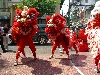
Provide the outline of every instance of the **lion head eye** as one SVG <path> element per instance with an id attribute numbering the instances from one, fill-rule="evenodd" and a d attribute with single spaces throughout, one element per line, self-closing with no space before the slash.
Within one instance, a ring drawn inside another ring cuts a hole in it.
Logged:
<path id="1" fill-rule="evenodd" d="M 31 13 L 31 18 L 34 18 L 35 16 L 35 14 L 33 13 Z"/>
<path id="2" fill-rule="evenodd" d="M 18 15 L 15 17 L 18 19 L 22 18 Z"/>
<path id="3" fill-rule="evenodd" d="M 27 18 L 30 18 L 29 14 L 28 16 L 27 14 Z"/>

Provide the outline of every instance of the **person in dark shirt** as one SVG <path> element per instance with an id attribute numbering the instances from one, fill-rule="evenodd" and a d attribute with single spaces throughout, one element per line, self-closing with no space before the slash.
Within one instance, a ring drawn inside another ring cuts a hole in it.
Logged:
<path id="1" fill-rule="evenodd" d="M 5 50 L 3 43 L 3 35 L 2 37 L 3 32 L 3 28 L 1 22 L 0 23 L 0 44 L 4 54 L 6 52 L 9 52 Z"/>
<path id="2" fill-rule="evenodd" d="M 8 38 L 9 38 L 8 34 L 9 28 L 8 29 L 8 24 L 5 24 L 3 29 L 4 33 L 3 34 L 4 46 L 7 51 L 8 49 Z"/>

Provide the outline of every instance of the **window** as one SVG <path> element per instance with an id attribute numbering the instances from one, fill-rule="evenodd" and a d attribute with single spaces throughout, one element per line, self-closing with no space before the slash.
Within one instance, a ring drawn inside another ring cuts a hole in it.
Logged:
<path id="1" fill-rule="evenodd" d="M 38 19 L 38 24 L 46 24 L 46 19 Z"/>
<path id="2" fill-rule="evenodd" d="M 95 0 L 95 3 L 98 1 L 100 0 Z"/>
<path id="3" fill-rule="evenodd" d="M 85 3 L 88 3 L 88 0 L 85 0 Z"/>

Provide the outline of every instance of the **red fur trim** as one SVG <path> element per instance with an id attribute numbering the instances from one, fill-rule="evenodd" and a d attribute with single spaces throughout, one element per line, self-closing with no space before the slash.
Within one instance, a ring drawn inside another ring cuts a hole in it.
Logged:
<path id="1" fill-rule="evenodd" d="M 57 25 L 55 26 L 59 29 L 57 30 L 62 30 L 65 26 L 66 25 L 62 23 L 66 22 L 66 19 L 59 14 L 55 14 L 52 18 L 52 22 Z"/>
<path id="2" fill-rule="evenodd" d="M 47 23 L 50 19 L 50 16 L 46 16 L 46 21 Z"/>
<path id="3" fill-rule="evenodd" d="M 21 9 L 17 9 L 15 10 L 16 14 L 17 15 L 21 16 L 22 10 Z"/>
<path id="4" fill-rule="evenodd" d="M 59 32 L 55 27 L 46 27 L 45 30 L 45 32 L 51 34 Z"/>
<path id="5" fill-rule="evenodd" d="M 89 22 L 88 22 L 87 26 L 90 30 L 91 27 L 95 28 L 96 27 L 100 27 L 100 22 L 97 20 L 93 20 Z"/>
<path id="6" fill-rule="evenodd" d="M 60 24 L 64 21 L 66 21 L 66 19 L 59 14 L 55 14 L 52 18 L 52 22 L 55 24 Z M 58 21 L 59 20 L 61 21 Z"/>
<path id="7" fill-rule="evenodd" d="M 87 39 L 87 35 L 85 35 L 85 30 L 82 29 L 80 30 L 78 36 L 79 34 L 79 39 L 86 41 Z"/>
<path id="8" fill-rule="evenodd" d="M 34 8 L 29 8 L 28 14 L 31 15 L 33 12 L 35 15 L 36 18 L 39 14 L 39 12 L 36 12 L 38 11 Z"/>

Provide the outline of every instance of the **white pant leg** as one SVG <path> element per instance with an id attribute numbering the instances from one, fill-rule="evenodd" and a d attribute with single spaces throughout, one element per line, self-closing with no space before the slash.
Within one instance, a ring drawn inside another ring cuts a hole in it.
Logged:
<path id="1" fill-rule="evenodd" d="M 5 49 L 6 47 L 6 36 L 3 36 L 3 43 Z"/>
<path id="2" fill-rule="evenodd" d="M 8 51 L 8 41 L 9 37 L 7 33 L 6 35 L 6 48 Z"/>
<path id="3" fill-rule="evenodd" d="M 4 48 L 8 50 L 8 39 L 9 37 L 7 33 L 6 36 L 3 36 L 3 40 Z"/>

